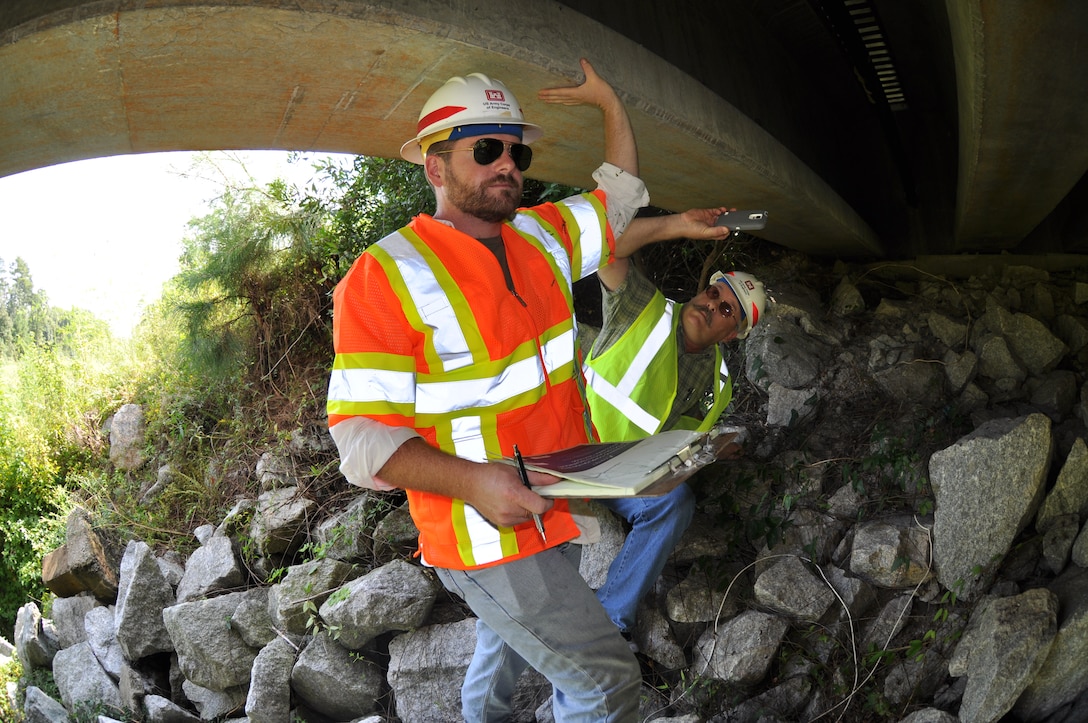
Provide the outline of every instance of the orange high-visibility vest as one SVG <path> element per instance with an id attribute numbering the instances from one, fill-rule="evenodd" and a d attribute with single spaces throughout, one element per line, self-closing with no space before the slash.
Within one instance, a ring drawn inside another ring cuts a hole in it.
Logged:
<path id="1" fill-rule="evenodd" d="M 424 214 L 368 249 L 336 287 L 334 294 L 334 367 L 329 381 L 328 408 L 330 425 L 359 414 L 386 424 L 414 428 L 432 445 L 468 460 L 483 461 L 511 455 L 514 443 L 526 455 L 548 452 L 588 441 L 592 435 L 585 409 L 573 311 L 573 282 L 596 271 L 612 252 L 615 243 L 605 216 L 604 195 L 597 192 L 520 211 L 512 222 L 503 225 L 502 236 L 516 295 L 507 288 L 498 260 L 478 241 Z M 465 501 L 408 489 L 409 508 L 420 533 L 420 552 L 426 564 L 453 569 L 478 568 L 524 557 L 574 538 L 578 533 L 565 502 L 559 500 L 543 518 L 548 540 L 544 544 L 533 523 L 496 528 Z"/>

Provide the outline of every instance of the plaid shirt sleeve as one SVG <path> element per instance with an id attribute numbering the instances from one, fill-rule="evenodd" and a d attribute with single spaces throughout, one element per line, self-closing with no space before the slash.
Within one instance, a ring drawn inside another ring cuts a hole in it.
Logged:
<path id="1" fill-rule="evenodd" d="M 594 343 L 593 349 L 595 354 L 600 354 L 612 346 L 634 322 L 656 293 L 656 287 L 631 263 L 624 281 L 614 291 L 610 291 L 601 284 L 602 296 L 603 326 Z"/>

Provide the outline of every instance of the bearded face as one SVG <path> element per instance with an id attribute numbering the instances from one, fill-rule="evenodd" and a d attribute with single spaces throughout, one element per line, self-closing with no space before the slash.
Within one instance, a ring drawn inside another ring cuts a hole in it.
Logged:
<path id="1" fill-rule="evenodd" d="M 501 222 L 510 219 L 518 207 L 522 191 L 522 180 L 519 173 L 497 172 L 490 167 L 475 166 L 485 174 L 485 178 L 466 177 L 456 168 L 457 164 L 453 162 L 447 162 L 444 189 L 447 202 L 464 212 L 487 222 Z"/>

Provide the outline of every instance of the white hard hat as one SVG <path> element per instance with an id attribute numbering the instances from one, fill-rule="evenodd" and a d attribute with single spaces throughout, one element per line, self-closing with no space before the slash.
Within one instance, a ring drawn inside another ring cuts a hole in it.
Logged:
<path id="1" fill-rule="evenodd" d="M 750 274 L 736 271 L 724 272 L 717 271 L 710 278 L 710 283 L 725 282 L 731 288 L 739 302 L 741 314 L 737 329 L 737 338 L 744 339 L 758 322 L 766 309 L 767 297 L 763 283 Z"/>
<path id="2" fill-rule="evenodd" d="M 415 137 L 403 144 L 400 154 L 404 159 L 417 164 L 424 163 L 419 141 L 443 131 L 452 131 L 445 138 L 476 136 L 485 133 L 508 133 L 520 136 L 527 145 L 542 136 L 542 131 L 538 126 L 525 122 L 516 97 L 502 82 L 481 73 L 472 73 L 464 77 L 454 76 L 428 98 L 420 113 Z M 458 134 L 461 126 L 487 126 L 482 129 L 466 129 Z"/>

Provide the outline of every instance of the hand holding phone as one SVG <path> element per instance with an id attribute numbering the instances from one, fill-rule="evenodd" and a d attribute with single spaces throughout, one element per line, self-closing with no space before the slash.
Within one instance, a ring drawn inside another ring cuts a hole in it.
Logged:
<path id="1" fill-rule="evenodd" d="M 734 231 L 743 231 L 763 229 L 766 225 L 768 213 L 762 210 L 738 210 L 723 212 L 715 222 L 715 226 L 725 226 Z"/>

